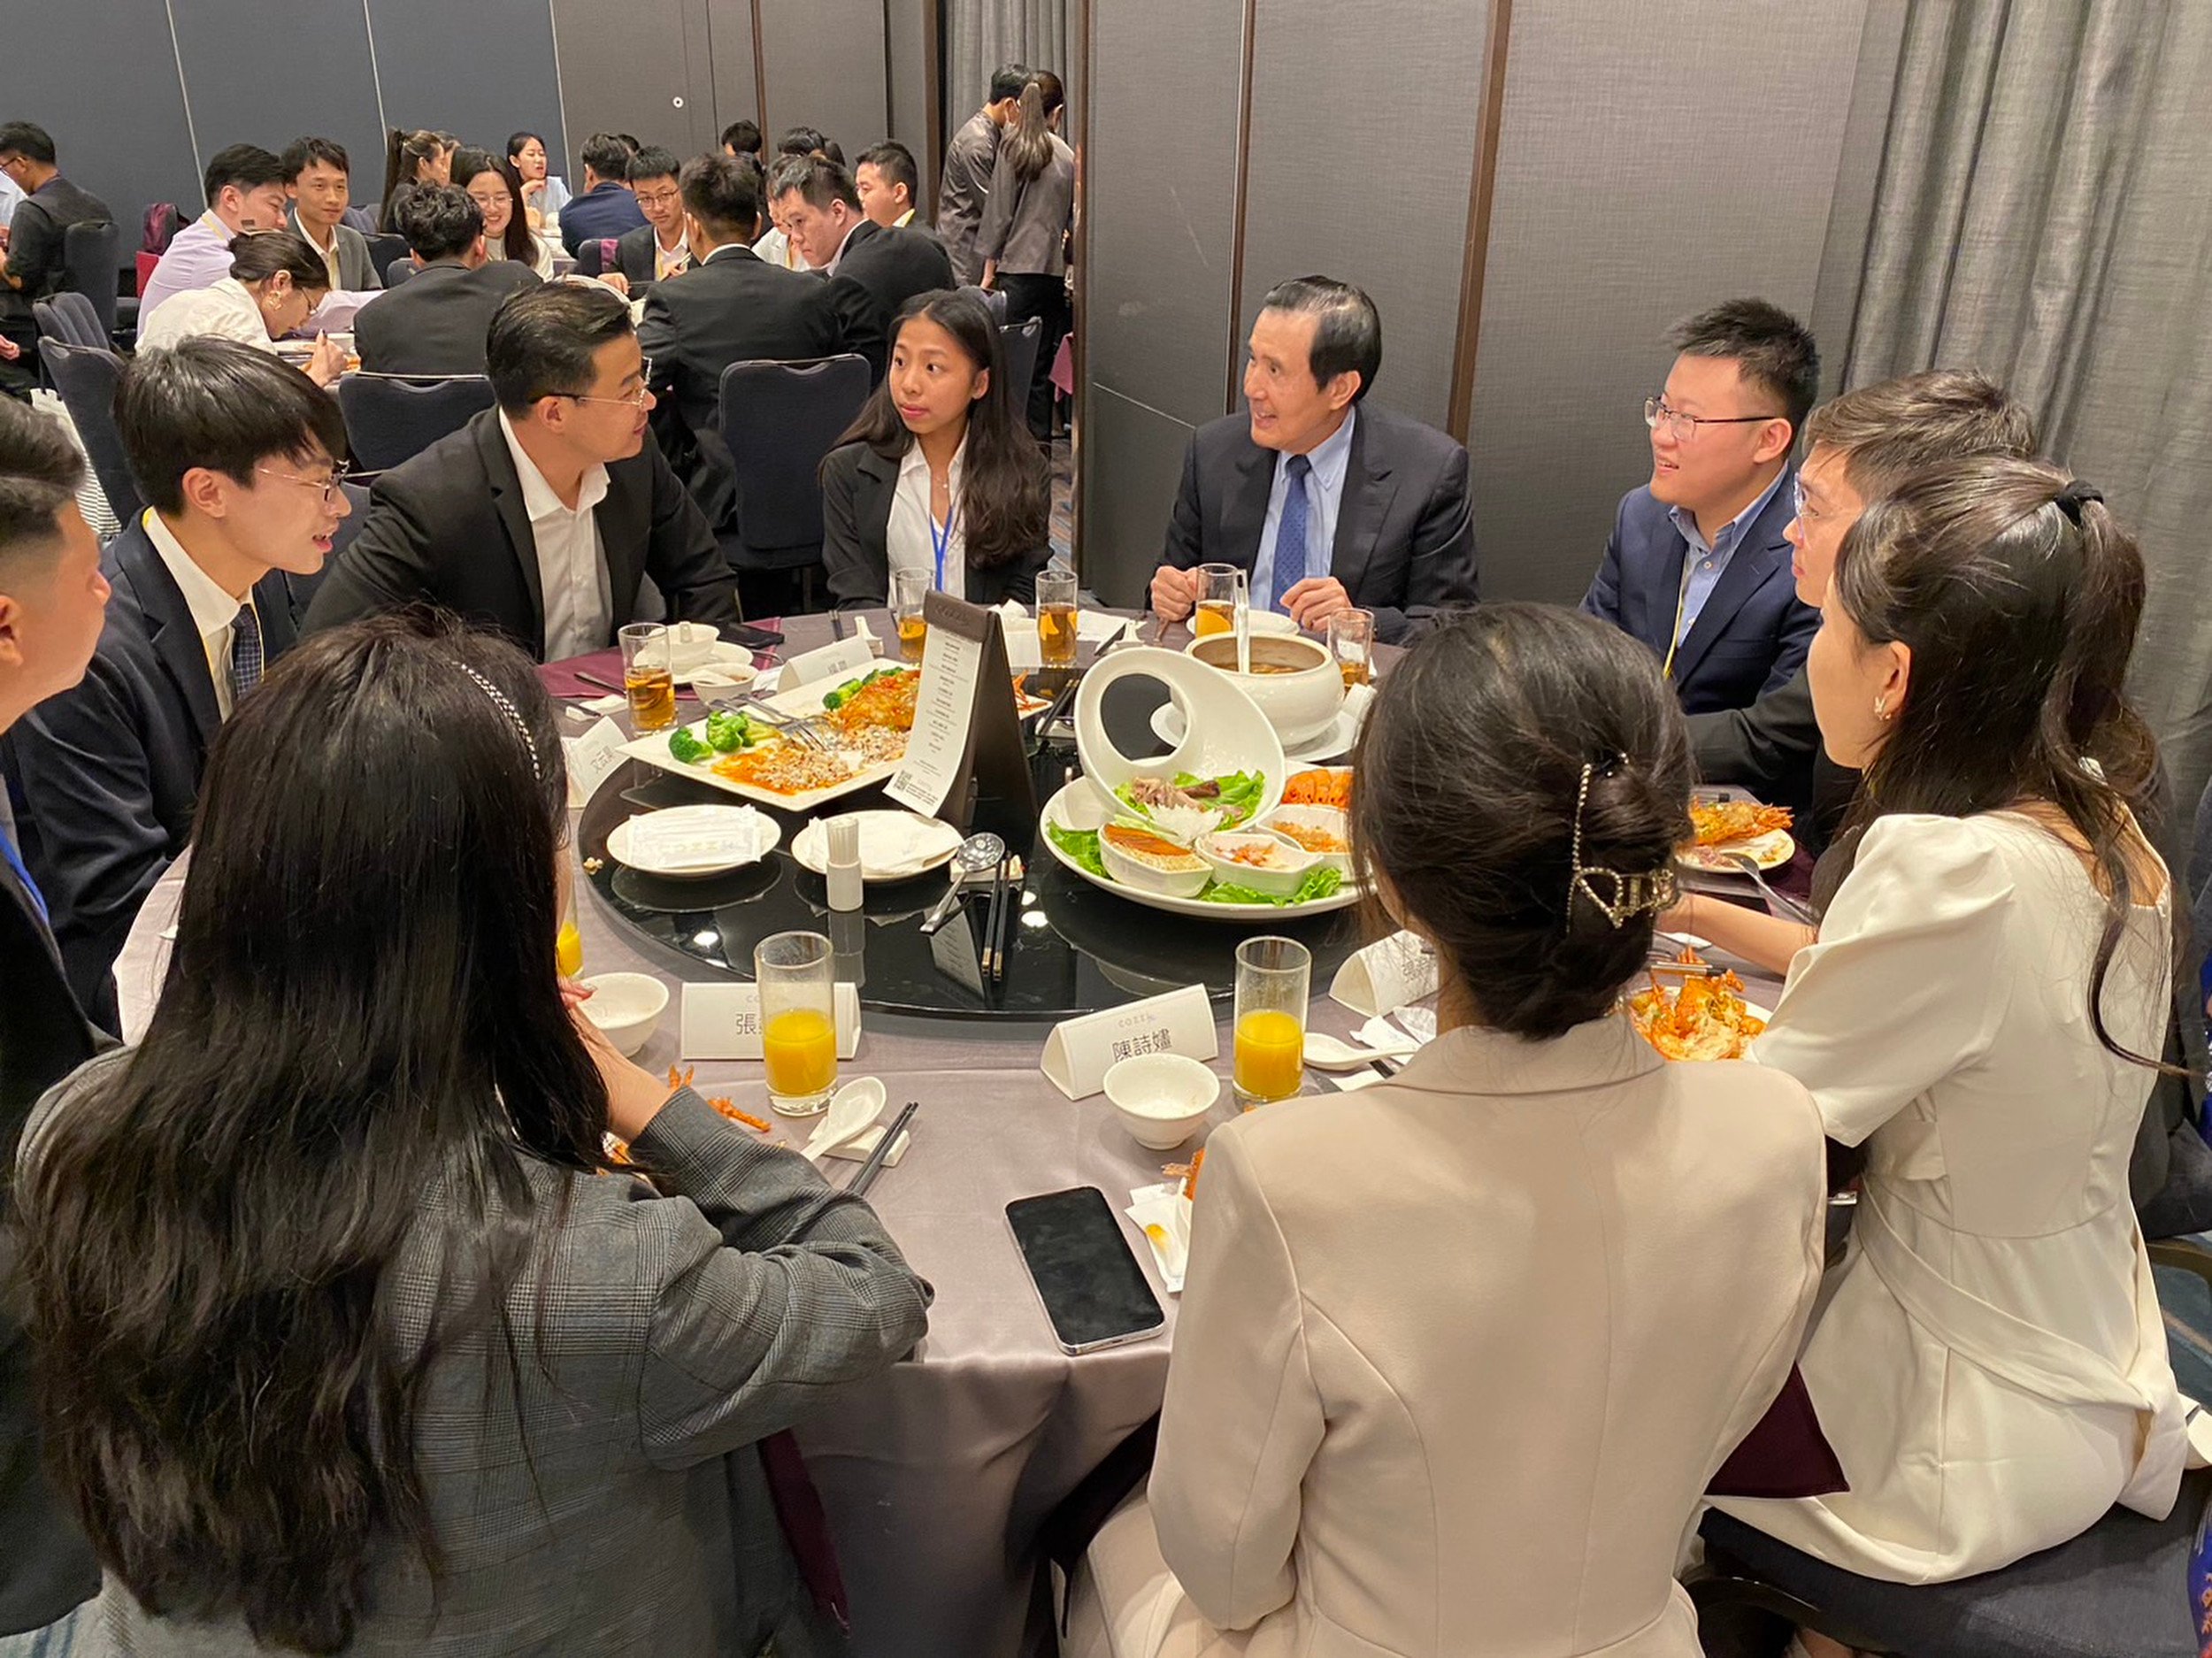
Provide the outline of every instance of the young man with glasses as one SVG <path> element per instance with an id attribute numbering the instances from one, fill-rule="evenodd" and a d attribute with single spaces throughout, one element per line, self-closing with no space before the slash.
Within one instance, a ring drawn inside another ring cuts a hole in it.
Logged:
<path id="1" fill-rule="evenodd" d="M 187 842 L 206 755 L 223 723 L 297 636 L 298 584 L 319 572 L 350 505 L 335 480 L 348 442 L 335 399 L 280 359 L 237 342 L 200 337 L 136 358 L 124 372 L 116 400 L 117 426 L 149 509 L 106 548 L 102 572 L 112 589 L 98 644 L 81 682 L 32 709 L 8 734 L 9 768 L 22 804 L 22 850 L 47 905 L 73 989 L 88 1013 L 112 1029 L 116 1008 L 111 969 L 142 900 Z"/>
<path id="2" fill-rule="evenodd" d="M 685 223 L 685 211 L 679 183 L 680 163 L 672 152 L 658 146 L 641 150 L 631 163 L 627 182 L 647 222 L 618 238 L 613 265 L 601 274 L 609 286 L 634 298 L 641 296 L 654 283 L 680 274 L 690 267 L 692 257 Z"/>
<path id="3" fill-rule="evenodd" d="M 619 626 L 638 618 L 641 587 L 649 575 L 672 618 L 724 623 L 740 620 L 732 576 L 706 520 L 647 433 L 651 365 L 642 355 L 626 302 L 599 283 L 551 282 L 512 295 L 491 320 L 487 367 L 498 404 L 377 480 L 364 529 L 318 590 L 306 622 L 310 632 L 421 601 L 455 611 L 473 626 L 499 629 L 544 662 L 608 649 Z"/>
<path id="4" fill-rule="evenodd" d="M 1802 325 L 1770 303 L 1750 299 L 1730 302 L 1678 324 L 1669 339 L 1678 353 L 1662 392 L 1644 404 L 1654 462 L 1650 481 L 1623 497 L 1600 569 L 1581 607 L 1644 641 L 1658 657 L 1686 713 L 1744 707 L 1797 673 L 1819 624 L 1818 613 L 1797 597 L 1785 530 L 1794 514 L 1791 450 L 1817 392 L 1819 364 L 1815 341 Z"/>

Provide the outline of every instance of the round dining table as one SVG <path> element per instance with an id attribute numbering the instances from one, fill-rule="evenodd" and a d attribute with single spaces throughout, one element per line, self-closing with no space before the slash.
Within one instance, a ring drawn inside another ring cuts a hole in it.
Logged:
<path id="1" fill-rule="evenodd" d="M 1071 1101 L 1039 1068 L 1051 1020 L 867 1010 L 856 1053 L 840 1075 L 880 1077 L 893 1109 L 917 1101 L 909 1150 L 875 1181 L 868 1198 L 912 1265 L 935 1289 L 926 1338 L 910 1356 L 872 1380 L 836 1391 L 798 1428 L 798 1439 L 826 1507 L 850 1602 L 852 1649 L 866 1658 L 964 1658 L 1050 1651 L 1051 1594 L 1040 1567 L 1039 1527 L 1083 1477 L 1162 1406 L 1176 1308 L 1141 1234 L 1121 1213 L 1133 1188 L 1160 1182 L 1164 1163 L 1186 1161 L 1211 1126 L 1230 1118 L 1228 1002 L 1216 994 L 1222 1097 L 1190 1143 L 1169 1154 L 1140 1148 L 1102 1094 Z M 695 1086 L 772 1122 L 772 1136 L 796 1148 L 814 1125 L 772 1116 L 758 1061 L 686 1060 L 679 1051 L 684 986 L 747 979 L 613 889 L 599 818 L 615 794 L 652 786 L 649 767 L 631 761 L 609 776 L 572 820 L 583 977 L 616 971 L 650 974 L 669 986 L 671 1005 L 636 1057 L 651 1071 L 695 1067 Z M 1061 1351 L 1015 1247 L 1004 1208 L 1019 1198 L 1084 1185 L 1103 1191 L 1166 1313 L 1166 1327 L 1150 1339 L 1075 1357 Z M 149 897 L 116 967 L 126 1040 L 143 1029 L 164 974 L 187 862 L 181 858 Z M 1140 971 L 1119 971 L 1113 946 L 1085 935 L 1122 1000 L 1164 987 L 1158 940 L 1168 917 L 1087 889 L 1082 907 L 1095 933 L 1096 901 L 1117 907 Z M 1356 908 L 1329 917 L 1315 965 L 1309 1029 L 1349 1039 L 1365 1019 L 1328 995 L 1329 967 L 1359 940 Z M 784 618 L 785 657 L 831 642 L 830 618 Z M 1179 924 L 1214 930 L 1218 951 L 1271 927 L 1263 917 Z M 1064 878 L 1041 843 L 1029 865 L 1030 883 Z M 1755 1000 L 1771 1004 L 1778 984 L 1733 963 Z M 944 875 L 916 879 L 916 910 L 944 892 Z M 1331 1094 L 1337 1084 L 1310 1070 L 1304 1092 Z M 579 736 L 599 714 L 581 708 L 564 725 Z M 879 803 L 868 794 L 824 808 L 826 813 Z M 841 1185 L 855 1164 L 830 1160 L 824 1172 Z M 544 670 L 549 687 L 574 686 L 555 664 Z"/>

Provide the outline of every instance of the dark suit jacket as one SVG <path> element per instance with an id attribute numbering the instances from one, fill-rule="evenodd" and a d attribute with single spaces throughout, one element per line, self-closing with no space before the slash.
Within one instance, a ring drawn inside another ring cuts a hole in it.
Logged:
<path id="1" fill-rule="evenodd" d="M 879 609 L 887 603 L 889 586 L 887 543 L 887 523 L 896 489 L 902 455 L 888 455 L 858 441 L 834 449 L 823 463 L 821 483 L 824 503 L 824 565 L 835 609 Z M 1001 565 L 967 568 L 964 586 L 968 601 L 994 606 L 1010 597 L 1027 604 L 1034 601 L 1036 575 L 1051 559 L 1048 539 L 1030 552 Z"/>
<path id="2" fill-rule="evenodd" d="M 1819 622 L 1818 613 L 1798 600 L 1785 530 L 1793 513 L 1791 472 L 1786 472 L 1763 510 L 1746 526 L 1717 585 L 1673 656 L 1672 682 L 1686 713 L 1747 707 L 1763 694 L 1778 688 L 1798 672 Z M 1602 562 L 1580 608 L 1646 642 L 1663 660 L 1667 654 L 1680 596 L 1683 564 L 1689 544 L 1647 485 L 1623 496 Z"/>
<path id="3" fill-rule="evenodd" d="M 562 207 L 559 215 L 560 238 L 572 258 L 585 240 L 616 239 L 647 222 L 632 193 L 618 182 L 603 181 L 585 195 L 573 197 Z"/>
<path id="4" fill-rule="evenodd" d="M 513 292 L 540 283 L 535 272 L 522 263 L 500 259 L 470 270 L 455 261 L 440 261 L 419 269 L 407 281 L 369 302 L 356 315 L 353 329 L 364 371 L 378 373 L 434 376 L 483 375 L 487 369 L 487 337 L 493 315 Z"/>
<path id="5" fill-rule="evenodd" d="M 1860 774 L 1829 761 L 1821 744 L 1806 672 L 1801 666 L 1787 682 L 1762 695 L 1747 707 L 1692 714 L 1687 720 L 1695 764 L 1701 781 L 1747 787 L 1763 802 L 1788 806 L 1799 815 L 1798 839 L 1816 854 L 1830 843 L 1856 790 Z"/>
<path id="6" fill-rule="evenodd" d="M 24 849 L 33 875 L 45 895 L 73 993 L 93 1017 L 111 1025 L 116 1016 L 111 967 L 143 899 L 188 840 L 207 751 L 220 727 L 220 714 L 202 641 L 181 592 L 140 523 L 134 520 L 108 547 L 102 566 L 113 588 L 98 646 L 81 683 L 34 708 L 5 736 L 11 779 L 23 804 Z M 284 574 L 273 572 L 253 589 L 266 662 L 273 663 L 295 643 L 296 620 Z"/>
<path id="7" fill-rule="evenodd" d="M 912 227 L 886 227 L 864 219 L 849 231 L 828 286 L 841 320 L 846 349 L 867 358 L 873 380 L 881 380 L 887 360 L 890 323 L 902 305 L 917 294 L 955 288 L 952 265 L 942 243 L 926 231 Z"/>
<path id="8" fill-rule="evenodd" d="M 1397 644 L 1420 635 L 1445 612 L 1479 601 L 1479 576 L 1466 450 L 1446 434 L 1368 401 L 1358 404 L 1329 572 L 1342 583 L 1356 606 L 1373 612 L 1378 638 Z M 1259 550 L 1279 453 L 1253 442 L 1248 416 L 1237 413 L 1209 423 L 1193 434 L 1161 562 L 1185 570 L 1210 561 L 1253 569 Z"/>
<path id="9" fill-rule="evenodd" d="M 625 233 L 617 242 L 614 263 L 602 274 L 618 271 L 626 278 L 633 300 L 643 296 L 656 281 L 657 236 L 649 223 Z"/>
<path id="10" fill-rule="evenodd" d="M 58 174 L 20 202 L 11 222 L 6 272 L 19 287 L 0 281 L 0 314 L 29 316 L 31 303 L 70 287 L 65 259 L 65 232 L 77 223 L 111 222 L 112 215 L 105 203 Z"/>
<path id="11" fill-rule="evenodd" d="M 712 525 L 733 532 L 734 480 L 733 464 L 720 435 L 719 382 L 723 370 L 736 362 L 760 360 L 797 361 L 833 356 L 846 349 L 838 315 L 826 286 L 817 277 L 770 265 L 743 246 L 718 249 L 707 261 L 649 291 L 639 332 L 641 348 L 653 364 L 652 388 L 662 402 L 652 417 L 656 438 Z"/>
<path id="12" fill-rule="evenodd" d="M 309 608 L 304 626 L 311 632 L 422 601 L 456 612 L 472 626 L 498 629 L 542 661 L 544 619 L 541 579 L 519 480 L 494 409 L 379 479 L 373 487 L 367 521 L 351 546 L 334 557 Z M 649 438 L 636 456 L 608 464 L 609 488 L 595 512 L 606 564 L 615 626 L 634 618 L 641 580 L 649 573 L 674 618 L 723 623 L 739 620 L 733 578 L 705 520 Z"/>

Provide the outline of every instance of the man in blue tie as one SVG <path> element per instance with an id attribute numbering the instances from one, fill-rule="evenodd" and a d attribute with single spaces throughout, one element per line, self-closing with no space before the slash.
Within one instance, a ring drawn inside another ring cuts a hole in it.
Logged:
<path id="1" fill-rule="evenodd" d="M 1317 632 L 1332 615 L 1356 608 L 1372 612 L 1379 639 L 1407 643 L 1448 610 L 1474 603 L 1479 595 L 1466 451 L 1446 434 L 1365 400 L 1381 363 L 1381 326 L 1374 302 L 1356 287 L 1319 275 L 1281 283 L 1266 296 L 1250 332 L 1244 386 L 1249 412 L 1210 422 L 1193 435 L 1161 564 L 1150 584 L 1151 609 L 1168 622 L 1188 617 L 1202 595 L 1201 563 L 1233 564 L 1250 572 L 1252 598 Z"/>
<path id="2" fill-rule="evenodd" d="M 85 477 L 83 461 L 61 423 L 25 405 L 0 398 L 0 733 L 17 723 L 33 706 L 79 682 L 94 651 L 109 593 L 96 541 L 73 499 Z M 64 1616 L 99 1588 L 99 1568 L 65 1501 L 42 1475 L 31 1397 L 27 1338 L 0 1294 L 0 1638 L 39 1629 Z M 0 792 L 0 1140 L 12 1158 L 35 1100 L 91 1055 L 101 1040 L 66 986 L 60 958 L 46 925 L 46 902 L 22 858 L 4 790 Z M 0 1284 L 11 1277 L 13 1241 L 0 1224 Z M 0 1224 L 7 1218 L 6 1183 L 0 1180 Z"/>
<path id="3" fill-rule="evenodd" d="M 347 437 L 335 400 L 280 359 L 242 343 L 206 337 L 140 356 L 124 373 L 115 404 L 119 434 L 149 509 L 108 546 L 102 568 L 114 592 L 89 669 L 81 683 L 30 710 L 4 739 L 9 779 L 21 804 L 22 851 L 48 905 L 73 988 L 88 1013 L 113 1028 L 115 1001 L 111 968 L 143 898 L 187 842 L 207 749 L 223 723 L 295 639 L 307 580 L 319 573 L 349 504 L 335 480 Z"/>

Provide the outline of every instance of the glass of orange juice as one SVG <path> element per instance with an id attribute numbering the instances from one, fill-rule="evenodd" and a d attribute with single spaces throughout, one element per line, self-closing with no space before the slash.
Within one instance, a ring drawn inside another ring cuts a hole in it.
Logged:
<path id="1" fill-rule="evenodd" d="M 1233 626 L 1235 580 L 1240 571 L 1237 565 L 1211 562 L 1196 566 L 1202 581 L 1192 622 L 1193 636 L 1201 638 L 1231 631 Z"/>
<path id="2" fill-rule="evenodd" d="M 1246 940 L 1237 948 L 1233 1019 L 1233 1091 L 1244 1109 L 1293 1097 L 1301 1092 L 1303 1080 L 1303 1048 L 1312 959 L 1307 948 L 1293 939 L 1264 935 Z"/>
<path id="3" fill-rule="evenodd" d="M 814 1115 L 826 1109 L 838 1077 L 838 1043 L 834 997 L 834 955 L 831 940 L 818 933 L 796 931 L 774 934 L 760 941 L 754 952 L 766 1082 L 772 1107 L 779 1114 L 797 1117 Z"/>
<path id="4" fill-rule="evenodd" d="M 557 935 L 557 971 L 564 979 L 574 979 L 580 973 L 583 963 L 583 953 L 580 930 L 575 921 L 572 918 L 563 920 Z"/>

